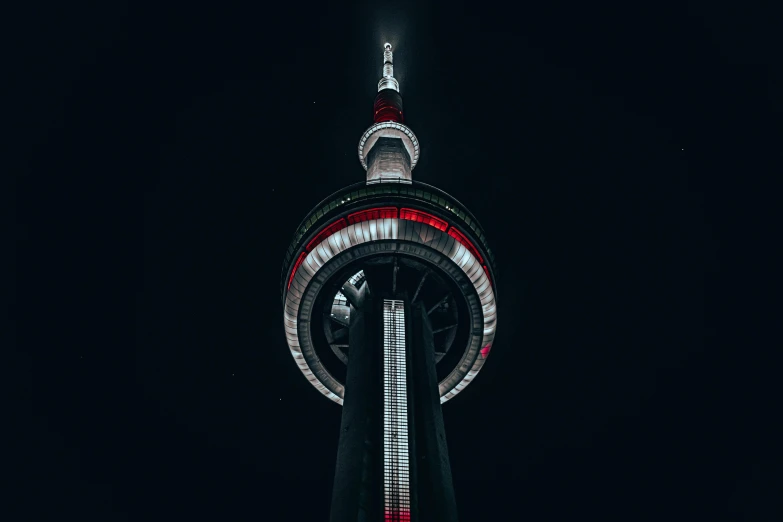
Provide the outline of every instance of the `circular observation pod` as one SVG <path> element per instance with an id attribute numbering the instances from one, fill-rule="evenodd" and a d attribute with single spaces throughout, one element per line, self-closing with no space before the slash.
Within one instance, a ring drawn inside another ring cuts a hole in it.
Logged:
<path id="1" fill-rule="evenodd" d="M 492 257 L 478 223 L 454 199 L 439 190 L 420 183 L 406 184 L 388 183 L 375 186 L 349 187 L 335 194 L 313 211 L 298 230 L 283 269 L 284 320 L 289 348 L 302 372 L 321 393 L 342 405 L 346 367 L 350 357 L 349 342 L 350 303 L 345 294 L 366 285 L 373 291 L 404 295 L 413 302 L 422 302 L 432 326 L 441 403 L 460 392 L 475 377 L 489 354 L 496 328 L 496 293 L 493 286 Z"/>
<path id="2" fill-rule="evenodd" d="M 373 125 L 367 129 L 360 139 L 358 147 L 358 154 L 360 162 L 365 170 L 368 170 L 367 156 L 379 138 L 389 137 L 402 139 L 402 143 L 409 155 L 411 162 L 411 169 L 415 168 L 418 162 L 420 154 L 420 146 L 417 138 L 410 128 L 401 123 L 391 122 L 381 122 Z"/>

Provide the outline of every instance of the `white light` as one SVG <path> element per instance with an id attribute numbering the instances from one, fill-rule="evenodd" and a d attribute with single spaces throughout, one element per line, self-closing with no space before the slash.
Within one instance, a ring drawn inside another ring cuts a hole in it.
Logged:
<path id="1" fill-rule="evenodd" d="M 392 89 L 399 92 L 399 82 L 394 78 L 393 69 L 393 54 L 391 48 L 391 44 L 384 44 L 384 51 L 383 72 L 382 77 L 378 84 L 378 91 L 385 89 Z"/>
<path id="2" fill-rule="evenodd" d="M 325 396 L 342 406 L 344 400 L 339 396 L 345 391 L 341 383 L 325 372 L 318 358 L 313 356 L 312 348 L 300 342 L 297 317 L 301 304 L 301 294 L 293 287 L 286 295 L 286 310 L 283 315 L 286 328 L 286 341 L 297 365 L 310 383 Z M 492 342 L 497 328 L 496 309 L 494 290 L 488 282 L 488 278 L 483 270 L 473 270 L 479 266 L 478 261 L 469 251 L 466 256 L 471 262 L 463 263 L 455 257 L 464 258 L 465 250 L 461 248 L 446 251 L 446 246 L 441 245 L 435 249 L 451 258 L 466 273 L 479 293 L 484 325 L 483 347 Z M 458 394 L 470 380 L 466 374 L 469 367 L 478 372 L 485 362 L 485 358 L 479 356 L 479 349 L 471 346 L 466 354 L 466 366 L 454 370 L 450 376 L 438 384 L 442 404 L 446 402 Z M 347 241 L 338 241 L 330 247 L 336 251 L 325 254 L 330 259 L 351 247 L 359 244 L 370 243 L 382 239 L 395 239 L 410 227 L 419 232 L 428 226 L 393 218 L 393 225 L 383 238 L 365 237 L 361 232 L 354 237 L 354 233 L 348 233 Z M 306 286 L 317 274 L 324 262 L 314 258 L 312 252 L 296 273 L 298 282 Z M 335 394 L 319 380 L 326 373 L 325 383 L 339 387 Z M 354 284 L 364 273 L 360 271 L 349 280 Z M 416 242 L 424 243 L 417 232 L 412 239 Z M 366 223 L 381 225 L 382 220 L 372 220 Z M 358 224 L 348 226 L 348 232 L 355 231 Z M 442 231 L 434 230 L 436 237 L 444 235 Z M 319 377 L 313 373 L 312 368 L 318 369 Z M 346 234 L 341 230 L 331 236 Z M 456 382 L 461 380 L 461 387 L 457 387 Z M 474 361 L 471 367 L 468 361 Z"/>
<path id="3" fill-rule="evenodd" d="M 409 465 L 407 409 L 405 319 L 403 302 L 396 300 L 383 300 L 384 328 L 384 432 L 383 436 L 384 460 L 384 507 L 387 515 L 386 520 L 401 521 L 410 521 Z"/>

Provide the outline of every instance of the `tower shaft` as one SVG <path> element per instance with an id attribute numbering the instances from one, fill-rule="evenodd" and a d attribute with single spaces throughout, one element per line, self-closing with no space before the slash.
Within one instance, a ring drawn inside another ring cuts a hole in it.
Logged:
<path id="1" fill-rule="evenodd" d="M 411 303 L 407 295 L 372 295 L 365 283 L 359 293 L 363 297 L 357 309 L 352 304 L 350 318 L 350 353 L 330 520 L 336 522 L 380 521 L 387 522 L 456 522 L 456 507 L 435 368 L 433 333 L 425 307 L 420 303 Z"/>

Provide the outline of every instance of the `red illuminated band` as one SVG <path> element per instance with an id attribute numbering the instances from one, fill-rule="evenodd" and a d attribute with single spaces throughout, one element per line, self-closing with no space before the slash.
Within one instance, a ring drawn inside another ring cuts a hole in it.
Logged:
<path id="1" fill-rule="evenodd" d="M 488 280 L 489 280 L 490 284 L 494 286 L 487 266 L 483 264 L 482 268 L 483 268 Z"/>
<path id="2" fill-rule="evenodd" d="M 307 252 L 302 252 L 298 258 L 290 275 L 287 288 L 290 288 L 293 279 L 300 265 L 301 265 L 305 258 L 307 254 Z"/>
<path id="3" fill-rule="evenodd" d="M 347 216 L 348 223 L 352 224 L 373 219 L 398 218 L 398 211 L 396 207 L 380 207 L 361 211 L 351 214 Z"/>
<path id="4" fill-rule="evenodd" d="M 340 219 L 327 227 L 318 234 L 307 244 L 306 249 L 309 252 L 313 246 L 318 244 L 329 236 L 347 226 L 347 224 L 344 218 L 340 218 Z"/>
<path id="5" fill-rule="evenodd" d="M 482 257 L 478 251 L 475 247 L 462 232 L 452 226 L 448 231 L 448 234 L 462 244 L 478 259 L 479 263 L 483 264 L 484 262 Z"/>
<path id="6" fill-rule="evenodd" d="M 400 219 L 403 219 L 423 223 L 431 226 L 441 231 L 446 231 L 448 227 L 448 223 L 445 221 L 438 218 L 431 214 L 418 210 L 407 208 L 400 208 Z"/>
<path id="7" fill-rule="evenodd" d="M 398 218 L 398 209 L 395 207 L 377 207 L 349 214 L 347 218 L 340 218 L 317 234 L 307 245 L 295 264 L 288 283 L 289 288 L 296 271 L 306 255 L 316 245 L 336 232 L 352 224 L 377 219 Z M 433 215 L 423 211 L 402 207 L 399 211 L 399 218 L 401 219 L 423 223 L 444 232 L 448 230 L 448 235 L 466 247 L 482 266 L 491 284 L 492 284 L 489 271 L 479 251 L 469 239 L 460 231 L 443 220 Z"/>
<path id="8" fill-rule="evenodd" d="M 374 104 L 374 123 L 389 122 L 403 123 L 403 109 L 402 98 L 398 92 L 392 89 L 383 89 L 377 95 Z"/>

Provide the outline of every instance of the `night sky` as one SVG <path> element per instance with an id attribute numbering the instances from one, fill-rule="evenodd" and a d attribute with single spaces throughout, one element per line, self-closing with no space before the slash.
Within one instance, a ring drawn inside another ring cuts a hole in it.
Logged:
<path id="1" fill-rule="evenodd" d="M 187 520 L 328 521 L 341 409 L 314 390 L 298 370 L 285 343 L 279 290 L 281 262 L 298 223 L 320 199 L 366 176 L 355 153 L 360 135 L 371 123 L 384 40 L 393 43 L 407 120 L 423 147 L 413 178 L 439 187 L 462 201 L 481 221 L 497 258 L 499 298 L 498 332 L 491 355 L 476 381 L 443 408 L 460 520 L 606 521 L 780 520 L 783 485 L 776 375 L 763 352 L 775 348 L 756 328 L 774 316 L 749 294 L 771 261 L 762 254 L 742 278 L 735 273 L 757 238 L 778 241 L 768 228 L 749 226 L 748 216 L 768 223 L 767 199 L 752 200 L 747 189 L 767 166 L 760 151 L 779 151 L 782 80 L 774 17 L 751 8 L 719 9 L 709 2 L 639 5 L 547 2 L 510 4 L 397 2 L 332 6 L 327 3 L 161 3 L 149 9 L 135 3 L 97 2 L 92 5 L 41 5 L 19 16 L 5 81 L 13 88 L 13 148 L 19 157 L 15 204 L 15 327 L 6 333 L 18 348 L 11 351 L 10 434 L 10 520 L 154 521 Z"/>

